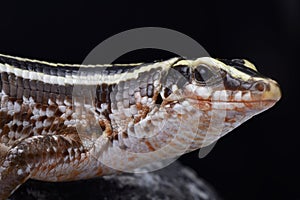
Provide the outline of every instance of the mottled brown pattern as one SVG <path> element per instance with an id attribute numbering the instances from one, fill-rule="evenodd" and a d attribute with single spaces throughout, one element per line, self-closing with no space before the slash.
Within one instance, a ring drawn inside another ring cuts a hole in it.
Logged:
<path id="1" fill-rule="evenodd" d="M 77 180 L 126 171 L 130 172 L 135 169 L 149 163 L 174 157 L 202 147 L 212 143 L 250 117 L 272 106 L 280 97 L 280 92 L 277 84 L 268 78 L 256 77 L 256 71 L 241 68 L 242 63 L 233 62 L 235 68 L 250 74 L 251 78 L 245 80 L 244 75 L 231 74 L 224 64 L 218 80 L 212 84 L 199 83 L 201 74 L 196 74 L 199 80 L 195 80 L 195 67 L 205 61 L 199 60 L 177 63 L 185 60 L 178 58 L 152 64 L 135 65 L 86 67 L 80 68 L 71 65 L 53 64 L 0 55 L 0 176 L 0 199 L 5 199 L 21 184 L 29 178 L 47 181 L 64 181 Z M 97 74 L 101 80 L 93 86 L 81 84 L 75 85 L 58 80 L 72 79 L 77 75 L 85 78 Z M 119 75 L 117 81 L 109 84 L 105 77 Z M 37 75 L 22 76 L 29 72 L 37 72 L 45 79 L 39 80 Z M 171 73 L 173 65 L 176 73 Z M 91 88 L 96 90 L 91 93 Z"/>

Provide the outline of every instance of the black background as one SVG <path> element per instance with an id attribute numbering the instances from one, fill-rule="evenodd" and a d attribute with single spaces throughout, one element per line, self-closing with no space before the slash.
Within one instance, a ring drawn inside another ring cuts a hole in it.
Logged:
<path id="1" fill-rule="evenodd" d="M 117 2 L 87 2 L 83 3 L 69 2 L 52 3 L 42 1 L 33 3 L 21 2 L 0 3 L 0 53 L 39 59 L 56 62 L 81 63 L 87 54 L 100 42 L 113 35 L 132 28 L 151 26 L 170 28 L 181 32 L 191 37 L 197 41 L 209 52 L 212 57 L 225 58 L 246 58 L 254 62 L 262 73 L 277 80 L 281 86 L 283 96 L 280 102 L 273 108 L 255 117 L 220 140 L 210 154 L 202 160 L 197 157 L 198 151 L 182 156 L 181 161 L 196 170 L 199 176 L 210 182 L 224 199 L 300 199 L 299 130 L 299 103 L 299 70 L 300 0 L 285 0 L 263 1 L 254 0 L 250 1 L 200 1 L 196 4 L 187 1 L 173 2 L 167 2 L 141 1 L 137 3 Z M 131 57 L 132 61 L 157 60 L 165 55 L 151 52 L 147 54 L 141 53 Z"/>

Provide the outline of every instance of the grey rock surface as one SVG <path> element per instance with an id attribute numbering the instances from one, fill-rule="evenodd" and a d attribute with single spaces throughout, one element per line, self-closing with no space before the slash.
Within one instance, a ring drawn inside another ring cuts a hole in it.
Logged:
<path id="1" fill-rule="evenodd" d="M 185 199 L 204 200 L 215 200 L 219 199 L 214 189 L 203 180 L 196 176 L 195 172 L 189 168 L 184 166 L 177 162 L 175 162 L 169 166 L 157 171 L 148 173 L 144 173 L 126 174 L 109 176 L 86 180 L 72 182 L 52 183 L 30 180 L 24 184 L 11 196 L 10 200 L 44 200 L 87 199 L 95 200 L 105 199 L 109 200 L 124 199 L 142 200 L 163 199 L 167 200 L 170 199 L 181 200 Z"/>

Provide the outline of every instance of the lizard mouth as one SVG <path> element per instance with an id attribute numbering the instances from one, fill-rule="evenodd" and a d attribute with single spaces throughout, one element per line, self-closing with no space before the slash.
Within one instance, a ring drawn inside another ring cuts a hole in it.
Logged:
<path id="1" fill-rule="evenodd" d="M 178 90 L 170 94 L 168 97 L 163 100 L 159 101 L 159 104 L 164 106 L 168 105 L 172 106 L 178 103 L 182 104 L 185 100 L 186 101 L 202 110 L 211 109 L 229 110 L 232 109 L 241 111 L 245 109 L 264 110 L 273 106 L 276 102 L 280 100 L 281 96 L 281 92 L 278 84 L 274 81 L 269 79 L 268 82 L 269 87 L 257 90 L 240 91 L 238 90 L 221 90 L 212 92 L 205 88 L 197 88 L 188 86 L 185 90 Z"/>
<path id="2" fill-rule="evenodd" d="M 257 90 L 251 89 L 253 90 L 243 91 L 225 91 L 227 90 L 219 91 L 215 92 L 206 99 L 202 98 L 201 95 L 197 94 L 197 91 L 193 92 L 193 96 L 190 98 L 193 98 L 200 102 L 203 102 L 208 101 L 215 104 L 242 104 L 246 106 L 248 105 L 254 107 L 269 107 L 273 105 L 280 100 L 281 96 L 281 93 L 279 85 L 274 81 L 269 79 L 268 82 L 268 87 L 266 88 L 259 88 L 259 86 Z"/>
<path id="3" fill-rule="evenodd" d="M 163 103 L 160 105 L 166 105 L 170 104 L 170 105 L 178 103 L 182 103 L 186 100 L 190 102 L 190 104 L 196 105 L 202 107 L 208 106 L 211 107 L 218 109 L 229 109 L 247 107 L 254 109 L 260 109 L 269 108 L 273 106 L 280 98 L 275 98 L 271 99 L 267 98 L 260 98 L 244 100 L 243 99 L 239 100 L 235 100 L 235 99 L 231 97 L 225 100 L 219 99 L 207 98 L 209 99 L 204 99 L 200 97 L 193 95 L 193 96 L 177 98 L 171 98 L 165 99 Z"/>
<path id="4" fill-rule="evenodd" d="M 183 104 L 183 102 L 187 100 L 191 106 L 192 105 L 198 109 L 203 110 L 234 110 L 240 112 L 252 110 L 255 112 L 258 112 L 269 108 L 275 105 L 277 101 L 279 101 L 281 97 L 280 87 L 274 83 L 269 90 L 258 93 L 255 91 L 253 92 L 249 91 L 242 96 L 233 95 L 229 95 L 225 96 L 220 93 L 216 95 L 212 94 L 209 98 L 205 98 L 194 93 L 190 93 L 186 96 L 179 96 L 175 95 L 175 96 L 170 95 L 170 97 L 166 99 L 165 98 L 164 105 L 170 104 L 171 105 L 177 103 Z M 225 94 L 225 91 L 222 92 Z"/>
<path id="5" fill-rule="evenodd" d="M 277 100 L 259 100 L 239 101 L 234 101 L 214 100 L 206 100 L 202 99 L 190 98 L 189 100 L 190 104 L 195 106 L 196 107 L 201 110 L 213 110 L 211 109 L 220 110 L 234 110 L 238 111 L 249 110 L 264 110 L 271 107 L 276 104 Z"/>
<path id="6" fill-rule="evenodd" d="M 263 110 L 272 107 L 278 101 L 272 100 L 250 100 L 248 101 L 211 101 L 211 105 L 213 109 L 226 110 L 235 110 L 240 111 L 245 109 L 258 110 Z M 203 101 L 198 101 L 198 105 L 202 105 L 203 103 Z"/>

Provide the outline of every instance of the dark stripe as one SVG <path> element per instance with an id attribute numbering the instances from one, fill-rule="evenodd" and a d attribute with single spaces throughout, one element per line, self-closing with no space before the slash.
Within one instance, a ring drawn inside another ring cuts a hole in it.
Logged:
<path id="1" fill-rule="evenodd" d="M 27 70 L 31 71 L 38 72 L 54 76 L 59 76 L 64 77 L 67 75 L 78 75 L 79 72 L 81 76 L 83 74 L 91 75 L 96 73 L 97 74 L 109 75 L 118 74 L 129 72 L 133 72 L 133 71 L 142 67 L 150 64 L 151 63 L 145 64 L 143 64 L 135 66 L 125 65 L 120 66 L 112 65 L 114 66 L 107 65 L 107 67 L 103 66 L 104 67 L 77 67 L 70 65 L 62 65 L 56 64 L 59 66 L 55 67 L 47 64 L 35 62 L 33 61 L 21 61 L 17 59 L 5 57 L 6 56 L 0 56 L 0 63 L 9 65 L 23 70 Z"/>
<path id="2" fill-rule="evenodd" d="M 72 85 L 62 85 L 45 83 L 41 81 L 36 80 L 24 79 L 25 78 L 14 76 L 16 75 L 12 73 L 2 72 L 0 74 L 1 77 L 0 86 L 4 92 L 6 94 L 13 100 L 22 100 L 23 95 L 27 98 L 32 97 L 36 103 L 48 104 L 48 99 L 51 98 L 55 98 L 55 100 L 57 96 L 63 97 L 67 97 L 71 99 L 73 87 Z"/>
<path id="3" fill-rule="evenodd" d="M 260 77 L 265 78 L 265 76 L 254 70 L 244 65 L 244 60 L 240 59 L 231 59 L 233 60 L 225 59 L 217 59 L 219 60 L 227 65 L 231 66 L 242 72 L 243 72 L 251 76 L 256 77 Z"/>
<path id="4" fill-rule="evenodd" d="M 239 90 L 241 91 L 245 91 L 250 89 L 254 83 L 248 82 L 241 79 L 238 79 L 233 77 L 227 72 L 223 70 L 221 70 L 221 72 L 223 79 L 223 83 L 225 90 L 230 90 L 235 91 Z"/>

